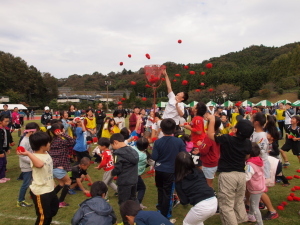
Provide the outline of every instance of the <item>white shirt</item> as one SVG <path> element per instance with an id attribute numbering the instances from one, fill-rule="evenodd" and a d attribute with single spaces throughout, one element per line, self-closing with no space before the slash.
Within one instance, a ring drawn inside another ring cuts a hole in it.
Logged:
<path id="1" fill-rule="evenodd" d="M 114 117 L 115 122 L 118 126 L 120 130 L 125 127 L 125 121 L 124 117 Z"/>
<path id="2" fill-rule="evenodd" d="M 180 115 L 178 113 L 176 106 L 176 101 L 174 92 L 170 92 L 168 95 L 169 100 L 166 106 L 164 113 L 162 117 L 163 119 L 170 118 L 174 120 L 177 126 L 178 124 L 179 126 Z M 184 111 L 184 103 L 180 102 L 179 104 L 178 102 L 178 106 L 183 113 Z"/>

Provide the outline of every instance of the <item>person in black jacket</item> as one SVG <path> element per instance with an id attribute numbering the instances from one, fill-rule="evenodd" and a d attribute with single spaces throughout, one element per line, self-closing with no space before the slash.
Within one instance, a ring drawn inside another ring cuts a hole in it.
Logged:
<path id="1" fill-rule="evenodd" d="M 91 189 L 91 198 L 86 200 L 81 203 L 79 208 L 72 219 L 71 225 L 81 225 L 85 224 L 94 225 L 111 225 L 116 223 L 116 216 L 111 206 L 106 202 L 105 197 L 108 189 L 105 183 L 101 181 L 97 181 L 92 184 Z"/>
<path id="2" fill-rule="evenodd" d="M 208 186 L 206 179 L 202 170 L 196 167 L 191 156 L 188 152 L 179 152 L 175 160 L 175 188 L 181 204 L 185 205 L 188 204 L 194 205 L 193 206 L 188 213 L 184 219 L 182 224 L 203 224 L 204 221 L 215 214 L 217 209 L 218 203 L 217 199 L 212 188 Z"/>
<path id="3" fill-rule="evenodd" d="M 97 110 L 95 110 L 96 126 L 96 134 L 98 138 L 101 138 L 103 125 L 104 124 L 104 120 L 106 116 L 106 114 L 103 110 L 103 104 L 101 103 L 99 103 L 97 107 Z"/>
<path id="4" fill-rule="evenodd" d="M 51 114 L 50 109 L 47 105 L 44 109 L 44 112 L 41 117 L 41 123 L 44 125 L 46 125 L 46 121 L 49 120 L 53 119 L 52 118 L 52 112 Z"/>
<path id="5" fill-rule="evenodd" d="M 113 117 L 118 117 L 116 116 L 120 113 L 122 113 L 123 117 L 126 118 L 127 116 L 127 112 L 125 109 L 124 110 L 122 105 L 118 105 L 117 109 L 113 112 Z"/>

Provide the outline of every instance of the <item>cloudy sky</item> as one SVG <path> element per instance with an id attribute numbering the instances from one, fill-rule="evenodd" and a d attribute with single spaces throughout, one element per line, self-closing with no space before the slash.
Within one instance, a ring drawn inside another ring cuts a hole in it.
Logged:
<path id="1" fill-rule="evenodd" d="M 169 61 L 180 63 L 199 63 L 204 60 L 231 52 L 241 50 L 252 45 L 279 46 L 300 41 L 300 31 L 299 27 L 300 15 L 300 0 L 294 0 L 153 0 L 50 0 L 46 1 L 36 0 L 0 0 L 0 51 L 8 52 L 25 60 L 29 65 L 33 65 L 42 72 L 49 72 L 57 78 L 63 78 L 73 74 L 91 74 L 96 71 L 106 74 L 112 71 L 117 72 L 124 68 L 135 71 L 147 64 L 159 64 Z M 146 52 L 152 56 L 149 61 L 145 56 Z M 182 40 L 182 44 L 177 43 L 178 38 Z M 127 58 L 128 53 L 132 55 L 131 59 Z M 119 62 L 125 63 L 121 68 Z"/>

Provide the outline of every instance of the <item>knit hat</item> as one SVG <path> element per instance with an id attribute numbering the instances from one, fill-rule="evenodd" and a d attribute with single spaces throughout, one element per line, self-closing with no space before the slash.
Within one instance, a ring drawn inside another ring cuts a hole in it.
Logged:
<path id="1" fill-rule="evenodd" d="M 236 135 L 239 137 L 246 138 L 250 138 L 250 137 L 254 131 L 254 127 L 252 123 L 248 120 L 243 120 L 245 119 L 241 120 L 235 125 L 237 126 L 235 126 L 237 130 Z"/>

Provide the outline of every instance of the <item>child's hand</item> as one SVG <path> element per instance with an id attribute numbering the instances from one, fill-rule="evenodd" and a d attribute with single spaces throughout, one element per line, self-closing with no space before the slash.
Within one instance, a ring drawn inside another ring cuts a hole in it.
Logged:
<path id="1" fill-rule="evenodd" d="M 24 147 L 20 146 L 15 150 L 17 150 L 17 154 L 20 155 L 28 156 L 28 154 L 30 154 Z"/>
<path id="2" fill-rule="evenodd" d="M 202 141 L 199 141 L 196 143 L 197 145 L 198 146 L 202 145 Z"/>
<path id="3" fill-rule="evenodd" d="M 85 194 L 89 194 L 91 192 L 87 190 L 84 190 L 83 193 Z"/>
<path id="4" fill-rule="evenodd" d="M 293 141 L 298 141 L 296 137 L 295 138 L 294 136 Z"/>
<path id="5" fill-rule="evenodd" d="M 9 144 L 11 145 L 10 146 L 12 147 L 16 144 L 13 142 Z"/>

